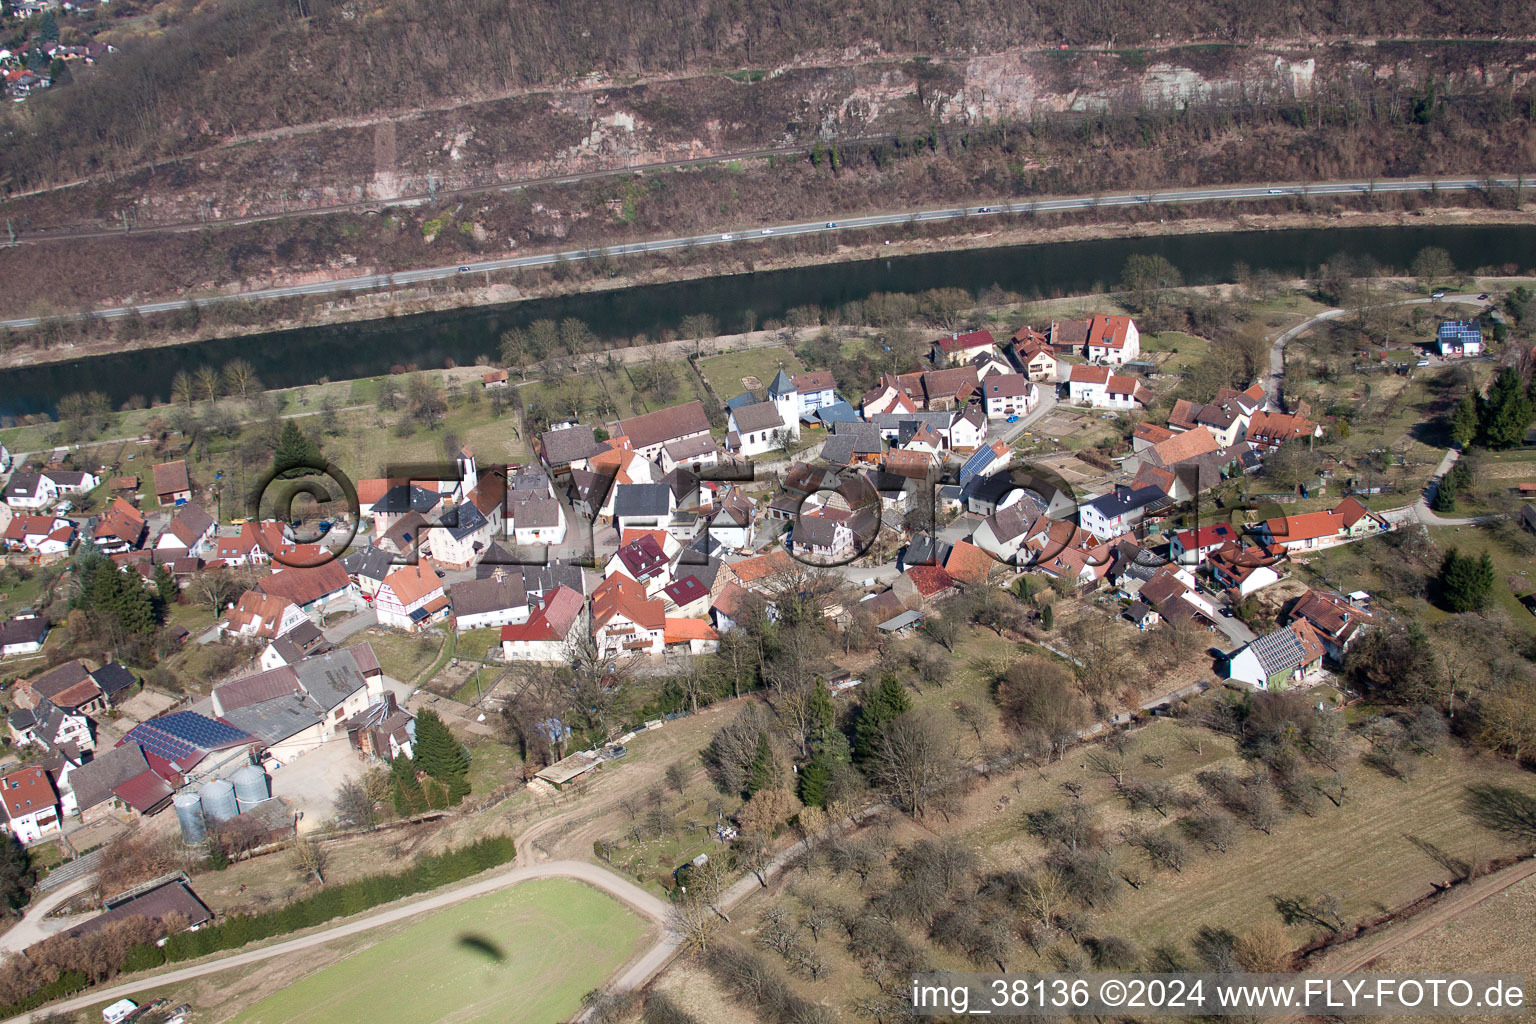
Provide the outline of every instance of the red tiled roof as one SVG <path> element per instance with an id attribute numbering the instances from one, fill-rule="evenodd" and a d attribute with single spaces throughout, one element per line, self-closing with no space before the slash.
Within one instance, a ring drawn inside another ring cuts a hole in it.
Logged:
<path id="1" fill-rule="evenodd" d="M 290 567 L 262 579 L 256 584 L 260 590 L 270 596 L 280 597 L 302 607 L 350 586 L 352 580 L 340 560 L 336 559 L 313 567 Z"/>
<path id="2" fill-rule="evenodd" d="M 1205 427 L 1198 428 L 1179 434 L 1156 444 L 1151 449 L 1157 456 L 1164 468 L 1219 450 L 1220 446 L 1214 435 Z"/>
<path id="3" fill-rule="evenodd" d="M 1116 349 L 1123 348 L 1126 342 L 1129 328 L 1132 322 L 1130 317 L 1097 315 L 1092 318 L 1088 340 L 1088 346 Z"/>
<path id="4" fill-rule="evenodd" d="M 664 618 L 664 639 L 667 644 L 679 643 L 700 640 L 719 640 L 719 634 L 705 620 L 690 618 Z"/>
<path id="5" fill-rule="evenodd" d="M 0 799 L 9 818 L 14 820 L 56 805 L 57 797 L 48 775 L 40 766 L 29 766 L 0 777 Z"/>
<path id="6" fill-rule="evenodd" d="M 712 608 L 718 610 L 727 616 L 734 618 L 739 613 L 744 602 L 749 595 L 748 590 L 734 582 L 727 582 L 712 602 Z"/>
<path id="7" fill-rule="evenodd" d="M 1084 364 L 1075 364 L 1070 370 L 1068 379 L 1070 383 L 1107 384 L 1111 376 L 1110 367 Z"/>
<path id="8" fill-rule="evenodd" d="M 906 574 L 923 597 L 930 598 L 952 588 L 955 582 L 952 576 L 944 569 L 936 566 L 918 565 L 908 569 Z"/>
<path id="9" fill-rule="evenodd" d="M 947 338 L 940 339 L 937 344 L 946 353 L 960 352 L 983 347 L 995 345 L 995 340 L 992 334 L 985 329 L 964 334 L 954 335 Z"/>
<path id="10" fill-rule="evenodd" d="M 646 600 L 644 587 L 620 573 L 606 579 L 592 594 L 593 624 L 600 627 L 619 615 L 647 629 L 663 628 L 665 616 L 663 603 L 659 600 Z"/>
<path id="11" fill-rule="evenodd" d="M 967 541 L 961 540 L 955 544 L 943 567 L 944 571 L 953 579 L 966 584 L 984 585 L 995 563 L 994 559 L 983 550 Z"/>
<path id="12" fill-rule="evenodd" d="M 752 557 L 730 564 L 738 580 L 745 586 L 776 576 L 795 571 L 795 561 L 782 549 Z"/>
<path id="13" fill-rule="evenodd" d="M 408 607 L 443 587 L 429 558 L 421 556 L 416 565 L 402 566 L 384 577 L 381 586 L 388 587 L 401 604 Z"/>
<path id="14" fill-rule="evenodd" d="M 172 795 L 171 786 L 159 775 L 150 769 L 121 783 L 113 788 L 112 792 L 136 811 L 142 814 L 149 813 L 169 800 Z"/>
<path id="15" fill-rule="evenodd" d="M 190 490 L 190 483 L 185 460 L 176 460 L 168 463 L 155 465 L 152 472 L 156 495 L 168 495 L 183 491 Z"/>
<path id="16" fill-rule="evenodd" d="M 618 427 L 621 435 L 627 437 L 633 448 L 644 448 L 690 434 L 709 430 L 709 422 L 700 402 L 694 402 L 655 411 L 619 421 Z"/>

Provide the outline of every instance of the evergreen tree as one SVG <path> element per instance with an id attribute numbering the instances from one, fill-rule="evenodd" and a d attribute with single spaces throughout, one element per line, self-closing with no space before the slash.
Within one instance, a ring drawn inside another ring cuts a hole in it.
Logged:
<path id="1" fill-rule="evenodd" d="M 27 903 L 29 890 L 35 875 L 27 851 L 8 830 L 0 840 L 0 901 L 10 910 L 18 910 Z"/>
<path id="2" fill-rule="evenodd" d="M 898 677 L 887 673 L 861 706 L 857 723 L 854 750 L 856 758 L 861 760 L 871 755 L 878 743 L 884 725 L 910 709 L 912 700 Z"/>
<path id="3" fill-rule="evenodd" d="M 1041 610 L 1041 621 L 1043 630 L 1049 632 L 1053 629 L 1054 621 L 1054 615 L 1052 605 L 1047 603 Z"/>
<path id="4" fill-rule="evenodd" d="M 105 648 L 126 657 L 136 657 L 135 649 L 152 635 L 160 620 L 153 599 L 143 587 L 137 574 L 126 575 L 107 557 L 94 550 L 83 550 L 74 563 L 76 589 L 70 606 L 85 612 L 94 638 Z"/>
<path id="5" fill-rule="evenodd" d="M 45 45 L 59 41 L 59 30 L 55 16 L 51 10 L 44 10 L 39 23 L 39 36 L 41 43 Z"/>
<path id="6" fill-rule="evenodd" d="M 1504 366 L 1490 387 L 1488 396 L 1479 402 L 1479 424 L 1482 443 L 1491 448 L 1510 448 L 1521 444 L 1536 412 L 1519 373 L 1513 367 Z"/>
<path id="7" fill-rule="evenodd" d="M 174 602 L 178 594 L 178 588 L 174 578 L 167 566 L 161 565 L 157 568 L 154 580 L 157 595 L 162 604 L 168 605 Z"/>
<path id="8" fill-rule="evenodd" d="M 799 772 L 799 797 L 805 805 L 825 808 L 827 800 L 827 790 L 831 777 L 830 768 L 823 762 L 823 755 L 819 750 Z"/>
<path id="9" fill-rule="evenodd" d="M 282 473 L 298 468 L 315 467 L 324 466 L 323 456 L 319 446 L 300 429 L 295 420 L 289 419 L 284 422 L 274 453 L 274 464 L 277 471 Z"/>
<path id="10" fill-rule="evenodd" d="M 810 739 L 814 743 L 826 737 L 835 727 L 835 711 L 830 691 L 822 680 L 818 679 L 811 694 L 810 727 Z"/>
<path id="11" fill-rule="evenodd" d="M 1453 548 L 1443 558 L 1438 579 L 1438 590 L 1441 603 L 1447 610 L 1460 613 L 1481 610 L 1487 606 L 1497 581 L 1496 572 L 1490 556 L 1486 552 L 1479 558 L 1460 554 L 1459 549 Z"/>
<path id="12" fill-rule="evenodd" d="M 1453 413 L 1450 426 L 1451 442 L 1458 448 L 1465 449 L 1475 440 L 1478 430 L 1478 415 L 1477 404 L 1473 397 L 1468 395 L 1459 402 Z"/>
<path id="13" fill-rule="evenodd" d="M 761 790 L 771 788 L 778 783 L 778 764 L 766 730 L 762 730 L 759 734 L 754 756 L 748 771 L 746 796 L 750 797 Z"/>
<path id="14" fill-rule="evenodd" d="M 448 800 L 455 804 L 469 792 L 467 777 L 470 761 L 468 750 L 457 741 L 435 712 L 429 710 L 417 715 L 416 734 L 413 749 L 416 767 L 438 782 L 446 791 Z"/>
<path id="15" fill-rule="evenodd" d="M 411 758 L 402 755 L 395 758 L 391 764 L 392 801 L 397 814 L 403 817 L 419 813 L 427 808 L 427 800 L 419 780 L 414 762 Z"/>

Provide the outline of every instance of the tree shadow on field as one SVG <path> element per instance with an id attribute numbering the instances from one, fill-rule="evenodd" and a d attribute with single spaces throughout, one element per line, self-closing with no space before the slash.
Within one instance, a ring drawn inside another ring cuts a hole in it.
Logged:
<path id="1" fill-rule="evenodd" d="M 505 961 L 506 957 L 501 947 L 495 943 L 481 936 L 472 934 L 466 934 L 458 937 L 457 941 L 460 946 L 481 954 L 491 961 L 499 963 Z"/>

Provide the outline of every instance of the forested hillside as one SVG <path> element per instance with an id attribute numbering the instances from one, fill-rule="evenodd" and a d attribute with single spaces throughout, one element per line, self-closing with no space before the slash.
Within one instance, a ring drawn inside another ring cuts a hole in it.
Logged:
<path id="1" fill-rule="evenodd" d="M 618 78 L 689 73 L 715 68 L 770 68 L 804 56 L 833 62 L 853 52 L 969 56 L 1021 46 L 1102 45 L 1124 48 L 1189 40 L 1244 43 L 1262 38 L 1315 40 L 1348 37 L 1482 38 L 1536 35 L 1536 5 L 1503 0 L 1249 3 L 1242 0 L 946 0 L 917 4 L 885 0 L 781 0 L 766 3 L 743 0 L 472 0 L 349 2 L 326 0 L 224 0 L 203 5 L 160 3 L 146 9 L 164 27 L 123 40 L 119 51 L 64 86 L 6 110 L 0 146 L 0 178 L 13 190 L 186 152 L 234 134 L 487 97 L 598 73 Z"/>

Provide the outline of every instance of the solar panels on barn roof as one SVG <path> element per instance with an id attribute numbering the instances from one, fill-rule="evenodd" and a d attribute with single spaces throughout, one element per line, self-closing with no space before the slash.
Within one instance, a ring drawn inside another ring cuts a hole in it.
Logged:
<path id="1" fill-rule="evenodd" d="M 226 723 L 189 711 L 170 714 L 135 726 L 124 738 L 124 742 L 140 744 L 146 751 L 170 761 L 181 763 L 198 760 L 206 752 L 253 741 L 250 735 Z"/>

